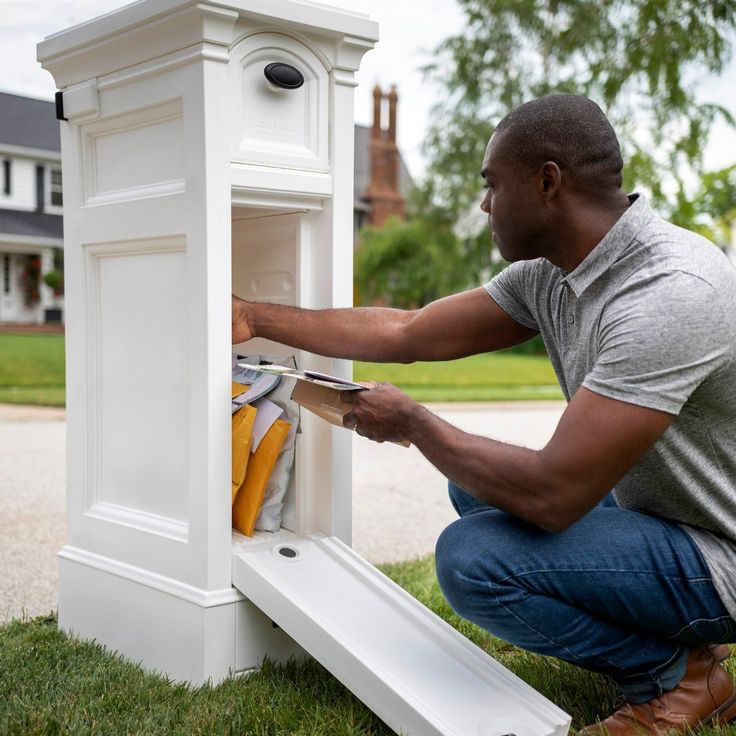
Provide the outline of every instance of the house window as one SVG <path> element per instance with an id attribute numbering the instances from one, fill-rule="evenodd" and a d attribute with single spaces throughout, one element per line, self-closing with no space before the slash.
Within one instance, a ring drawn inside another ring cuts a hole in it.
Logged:
<path id="1" fill-rule="evenodd" d="M 63 203 L 62 188 L 62 173 L 60 169 L 51 169 L 50 176 L 50 205 L 61 207 Z"/>
<path id="2" fill-rule="evenodd" d="M 11 160 L 5 159 L 3 162 L 3 192 L 6 196 L 11 194 Z"/>
<path id="3" fill-rule="evenodd" d="M 3 258 L 3 294 L 9 294 L 11 290 L 11 271 L 10 256 L 6 254 Z"/>

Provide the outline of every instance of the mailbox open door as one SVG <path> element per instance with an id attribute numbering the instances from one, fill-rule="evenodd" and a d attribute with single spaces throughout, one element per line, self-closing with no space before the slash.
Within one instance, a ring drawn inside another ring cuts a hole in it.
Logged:
<path id="1" fill-rule="evenodd" d="M 67 454 L 68 540 L 59 555 L 59 625 L 70 634 L 95 640 L 152 670 L 196 684 L 256 668 L 266 656 L 278 661 L 305 650 L 321 661 L 395 730 L 410 734 L 564 736 L 570 719 L 351 552 L 351 434 L 304 412 L 296 442 L 296 459 L 279 533 L 258 532 L 250 541 L 231 533 L 231 353 L 286 355 L 290 348 L 256 339 L 245 346 L 230 346 L 230 294 L 310 308 L 343 307 L 352 303 L 353 205 L 353 98 L 356 69 L 377 39 L 377 25 L 366 16 L 302 0 L 142 0 L 47 38 L 38 46 L 38 59 L 57 81 L 64 178 L 67 390 Z M 296 351 L 298 365 L 349 379 L 351 364 Z"/>
<path id="2" fill-rule="evenodd" d="M 421 736 L 506 736 L 564 736 L 569 728 L 570 717 L 495 661 L 336 538 L 316 535 L 254 546 L 233 556 L 233 584 L 338 678 L 396 732 Z"/>

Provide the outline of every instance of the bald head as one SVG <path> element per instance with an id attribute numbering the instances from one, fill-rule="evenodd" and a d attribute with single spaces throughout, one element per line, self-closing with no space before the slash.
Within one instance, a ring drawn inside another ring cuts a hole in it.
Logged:
<path id="1" fill-rule="evenodd" d="M 619 190 L 621 186 L 623 162 L 619 142 L 611 125 L 598 105 L 586 97 L 568 94 L 553 94 L 522 104 L 500 122 L 493 136 L 508 161 L 534 172 L 546 161 L 554 161 L 563 173 L 581 193 L 594 200 L 605 199 L 612 190 Z"/>

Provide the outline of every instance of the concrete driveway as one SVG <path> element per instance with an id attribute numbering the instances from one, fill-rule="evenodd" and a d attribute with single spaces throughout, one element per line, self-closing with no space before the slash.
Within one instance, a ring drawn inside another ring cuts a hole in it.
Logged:
<path id="1" fill-rule="evenodd" d="M 57 569 L 56 554 L 66 539 L 65 487 L 65 423 L 63 410 L 0 406 L 0 620 L 48 613 L 57 606 Z M 357 436 L 353 444 L 354 477 L 353 490 L 353 547 L 371 562 L 401 561 L 432 553 L 437 536 L 455 516 L 447 498 L 445 479 L 413 448 L 373 443 Z M 500 404 L 449 404 L 429 406 L 447 421 L 467 431 L 534 448 L 542 447 L 551 435 L 565 406 L 559 402 Z"/>

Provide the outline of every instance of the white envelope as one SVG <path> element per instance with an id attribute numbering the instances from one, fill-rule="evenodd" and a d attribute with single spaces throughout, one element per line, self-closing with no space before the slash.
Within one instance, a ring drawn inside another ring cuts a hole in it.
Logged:
<path id="1" fill-rule="evenodd" d="M 273 402 L 265 398 L 261 398 L 249 403 L 257 409 L 257 413 L 253 429 L 252 436 L 251 453 L 255 453 L 262 439 L 270 428 L 283 414 L 283 410 Z"/>

